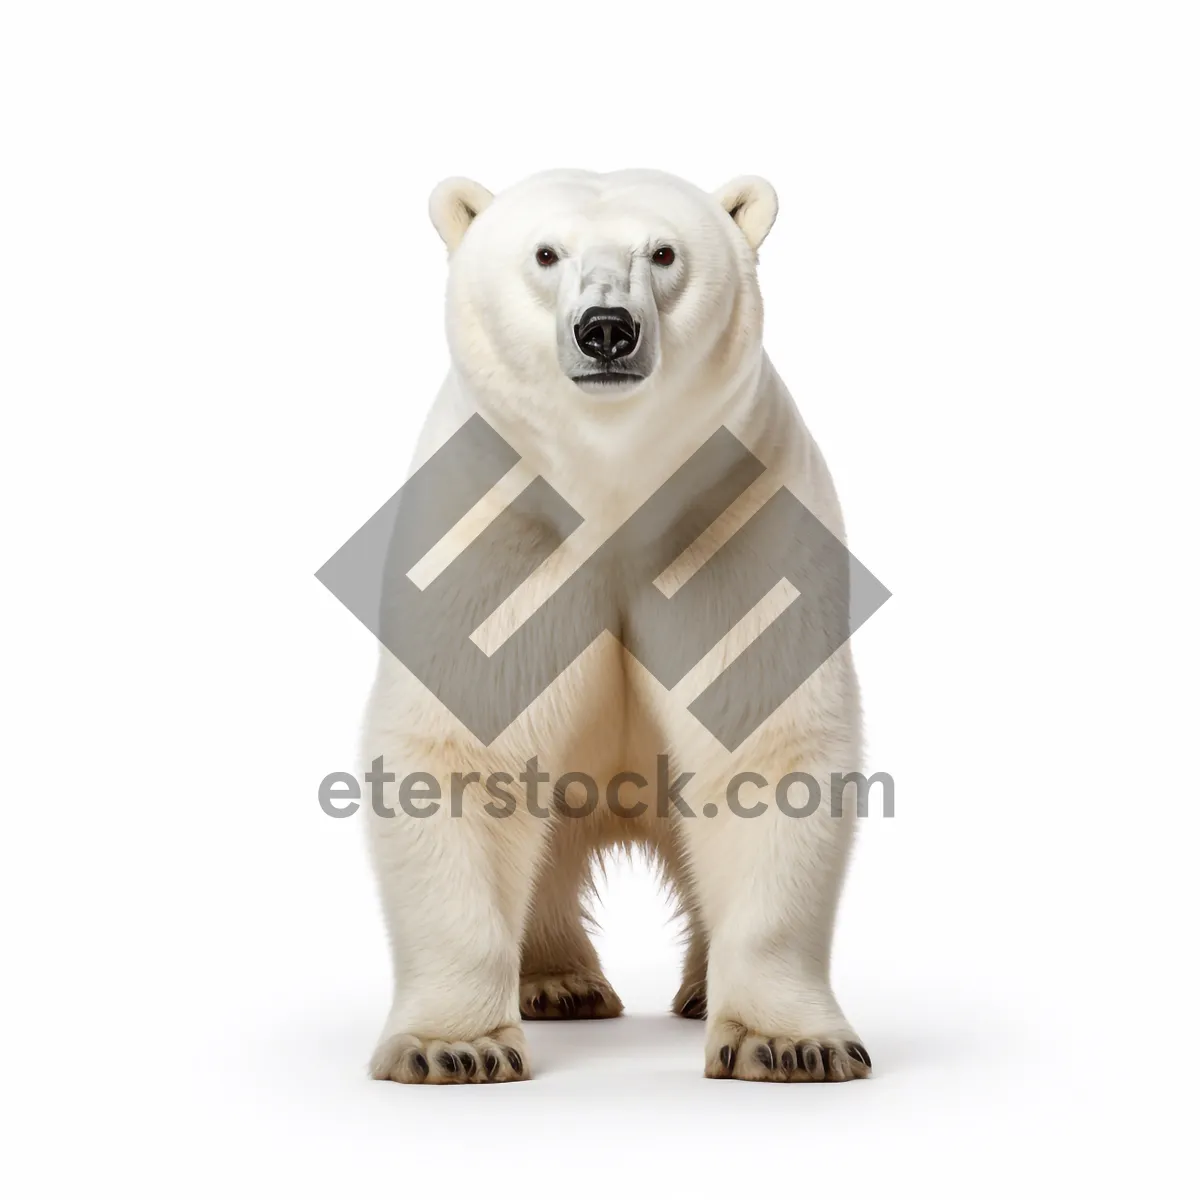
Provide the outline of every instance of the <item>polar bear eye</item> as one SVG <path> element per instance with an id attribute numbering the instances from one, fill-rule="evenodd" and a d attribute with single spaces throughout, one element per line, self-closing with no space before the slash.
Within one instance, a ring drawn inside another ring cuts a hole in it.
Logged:
<path id="1" fill-rule="evenodd" d="M 535 257 L 537 262 L 541 267 L 548 267 L 553 265 L 559 261 L 559 255 L 552 249 L 544 246 L 537 249 Z"/>
<path id="2" fill-rule="evenodd" d="M 671 265 L 675 259 L 675 252 L 671 246 L 663 246 L 654 251 L 652 257 L 652 261 L 657 265 L 665 267 Z"/>

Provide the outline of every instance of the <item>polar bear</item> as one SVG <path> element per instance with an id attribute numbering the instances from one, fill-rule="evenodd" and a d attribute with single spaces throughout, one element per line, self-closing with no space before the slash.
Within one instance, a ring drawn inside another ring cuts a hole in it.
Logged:
<path id="1" fill-rule="evenodd" d="M 872 1061 L 833 996 L 828 977 L 832 928 L 855 821 L 831 802 L 830 779 L 860 768 L 860 704 L 848 647 L 839 648 L 732 751 L 699 722 L 688 705 L 796 600 L 796 593 L 766 596 L 711 651 L 669 688 L 642 665 L 638 622 L 613 566 L 614 584 L 592 583 L 558 619 L 563 637 L 609 624 L 491 741 L 476 736 L 385 648 L 364 723 L 363 757 L 378 783 L 399 778 L 405 804 L 384 800 L 369 811 L 369 840 L 393 956 L 395 996 L 370 1065 L 372 1077 L 410 1083 L 483 1083 L 527 1079 L 533 1071 L 521 1020 L 616 1017 L 623 1010 L 588 937 L 586 900 L 597 856 L 611 847 L 643 846 L 656 857 L 688 921 L 689 941 L 674 1013 L 707 1021 L 704 1071 L 709 1077 L 788 1082 L 849 1080 L 869 1075 Z M 681 588 L 784 486 L 843 541 L 840 510 L 826 465 L 764 351 L 756 257 L 777 215 L 777 195 L 761 177 L 739 177 L 712 194 L 659 171 L 555 172 L 536 176 L 496 196 L 466 178 L 446 180 L 430 196 L 431 218 L 449 253 L 446 323 L 452 367 L 426 421 L 413 467 L 424 463 L 477 416 L 516 450 L 519 461 L 412 570 L 418 584 L 453 576 L 452 565 L 470 562 L 442 591 L 445 607 L 471 609 L 476 584 L 489 569 L 510 571 L 503 603 L 476 605 L 473 639 L 488 653 L 503 645 L 590 557 L 724 429 L 764 468 L 712 521 L 706 515 L 655 585 L 663 594 Z M 802 774 L 819 786 L 804 820 L 774 803 L 749 804 L 755 790 Z M 531 481 L 548 483 L 571 519 L 550 537 L 545 510 L 522 519 L 513 497 L 530 496 Z M 666 779 L 667 803 L 632 804 L 633 789 Z M 588 779 L 611 803 L 588 807 Z M 464 553 L 488 538 L 490 560 Z"/>

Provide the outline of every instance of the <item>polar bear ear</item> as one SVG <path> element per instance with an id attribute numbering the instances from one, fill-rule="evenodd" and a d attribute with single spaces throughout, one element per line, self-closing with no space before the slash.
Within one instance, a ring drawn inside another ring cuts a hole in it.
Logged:
<path id="1" fill-rule="evenodd" d="M 731 181 L 713 193 L 717 201 L 743 233 L 752 248 L 756 250 L 760 247 L 774 223 L 778 210 L 778 200 L 775 190 L 767 180 L 756 176 L 742 176 Z"/>
<path id="2" fill-rule="evenodd" d="M 469 179 L 455 177 L 444 180 L 434 188 L 429 201 L 429 211 L 432 222 L 450 252 L 457 248 L 471 223 L 493 200 L 493 195 L 481 185 Z"/>

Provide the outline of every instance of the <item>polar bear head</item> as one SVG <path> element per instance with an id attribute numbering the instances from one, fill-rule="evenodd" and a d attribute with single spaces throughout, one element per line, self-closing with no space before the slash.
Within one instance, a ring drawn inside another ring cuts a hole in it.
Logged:
<path id="1" fill-rule="evenodd" d="M 451 254 L 446 324 L 454 366 L 478 395 L 552 408 L 638 403 L 649 396 L 703 386 L 706 391 L 745 374 L 746 364 L 761 359 L 761 301 L 756 278 L 757 251 L 774 222 L 778 201 L 769 183 L 756 177 L 741 177 L 711 194 L 670 175 L 644 170 L 602 175 L 568 170 L 540 174 L 495 196 L 477 183 L 457 178 L 440 183 L 430 198 L 431 219 Z"/>

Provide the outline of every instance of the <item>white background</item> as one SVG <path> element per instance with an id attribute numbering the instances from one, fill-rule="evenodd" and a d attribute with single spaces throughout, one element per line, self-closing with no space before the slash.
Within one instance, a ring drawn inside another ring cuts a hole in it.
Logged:
<path id="1" fill-rule="evenodd" d="M 650 4 L 208 3 L 7 4 L 0 19 L 0 366 L 3 398 L 4 1060 L 11 1195 L 94 1193 L 106 1179 L 127 1195 L 607 1194 L 1044 1195 L 1067 1188 L 1178 1195 L 1195 1185 L 1196 475 L 1200 269 L 1196 7 L 1182 3 Z M 605 896 L 603 958 L 631 1013 L 620 1022 L 530 1029 L 536 1081 L 519 1087 L 436 1089 L 369 1083 L 363 1069 L 388 1000 L 388 963 L 357 821 L 322 816 L 315 789 L 326 772 L 349 769 L 376 646 L 312 573 L 401 481 L 418 425 L 448 362 L 442 332 L 443 250 L 425 215 L 429 189 L 446 174 L 468 174 L 496 190 L 546 166 L 658 166 L 712 187 L 746 171 L 772 179 L 783 207 L 762 256 L 768 348 L 827 454 L 843 496 L 853 548 L 895 594 L 856 639 L 874 765 L 897 778 L 897 816 L 865 822 L 839 925 L 834 981 L 877 1066 L 868 1084 L 776 1087 L 702 1080 L 700 1026 L 663 1016 L 677 982 L 678 937 L 644 867 L 615 869 Z"/>

